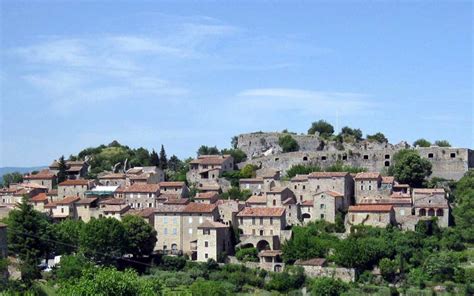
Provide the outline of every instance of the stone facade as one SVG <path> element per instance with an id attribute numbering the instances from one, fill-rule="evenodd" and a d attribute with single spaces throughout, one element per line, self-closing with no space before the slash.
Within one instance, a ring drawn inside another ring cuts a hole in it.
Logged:
<path id="1" fill-rule="evenodd" d="M 58 185 L 58 198 L 59 200 L 72 196 L 83 198 L 85 197 L 85 192 L 93 187 L 90 181 L 86 180 L 78 179 L 80 180 L 67 180 L 63 182 Z"/>
<path id="2" fill-rule="evenodd" d="M 197 232 L 197 261 L 205 262 L 209 259 L 213 259 L 217 261 L 221 261 L 221 256 L 225 254 L 233 254 L 233 248 L 230 237 L 229 227 L 221 223 L 208 220 L 206 220 L 198 227 Z"/>
<path id="3" fill-rule="evenodd" d="M 339 161 L 346 165 L 365 168 L 372 172 L 381 172 L 392 164 L 393 156 L 396 152 L 410 147 L 405 141 L 396 145 L 385 143 L 377 143 L 365 141 L 355 144 L 349 143 L 339 144 L 331 142 L 327 143 L 320 141 L 318 137 L 313 135 L 292 135 L 299 144 L 300 148 L 299 152 L 282 153 L 278 143 L 279 133 L 253 133 L 238 136 L 238 142 L 237 147 L 246 153 L 248 157 L 248 161 L 241 163 L 238 167 L 243 167 L 246 163 L 254 164 L 263 170 L 272 169 L 279 170 L 283 175 L 292 165 L 303 164 L 317 165 L 324 168 L 335 164 Z M 423 148 L 415 147 L 421 157 L 428 159 L 432 164 L 432 176 L 456 180 L 460 179 L 468 169 L 474 167 L 474 151 L 464 148 L 438 147 Z"/>
<path id="4" fill-rule="evenodd" d="M 187 175 L 187 180 L 191 183 L 211 184 L 215 184 L 222 173 L 225 172 L 232 171 L 234 168 L 234 161 L 232 156 L 228 155 L 203 155 L 190 162 L 190 169 Z"/>
<path id="5" fill-rule="evenodd" d="M 128 205 L 132 208 L 135 209 L 154 208 L 156 205 L 157 199 L 160 194 L 160 188 L 159 184 L 146 184 L 136 183 L 124 188 L 117 189 L 115 192 L 115 198 L 123 198 Z"/>
<path id="6" fill-rule="evenodd" d="M 383 228 L 391 224 L 395 224 L 395 213 L 392 205 L 387 205 L 375 204 L 367 205 L 360 205 L 350 206 L 346 218 L 346 231 L 350 231 L 352 225 L 366 225 L 376 227 L 381 227 Z"/>
<path id="7" fill-rule="evenodd" d="M 449 227 L 449 217 L 450 209 L 449 204 L 446 198 L 446 192 L 442 189 L 413 189 L 413 195 L 414 211 L 416 216 L 420 217 L 437 218 L 438 224 L 441 227 Z"/>

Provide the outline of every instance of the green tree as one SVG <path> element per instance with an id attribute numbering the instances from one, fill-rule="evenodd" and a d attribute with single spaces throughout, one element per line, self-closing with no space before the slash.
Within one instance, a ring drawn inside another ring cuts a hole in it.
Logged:
<path id="1" fill-rule="evenodd" d="M 434 145 L 441 147 L 451 147 L 451 144 L 446 140 L 438 140 L 434 142 Z"/>
<path id="2" fill-rule="evenodd" d="M 58 164 L 59 162 L 59 167 L 57 175 L 57 179 L 58 183 L 60 183 L 66 180 L 66 172 L 67 168 L 66 163 L 64 159 L 64 156 L 61 156 L 59 159 Z"/>
<path id="3" fill-rule="evenodd" d="M 233 149 L 237 149 L 238 143 L 238 138 L 239 137 L 235 136 L 233 138 L 232 136 L 231 142 L 231 146 Z"/>
<path id="4" fill-rule="evenodd" d="M 310 282 L 311 295 L 316 296 L 338 296 L 345 292 L 349 290 L 349 286 L 345 283 L 340 280 L 327 277 L 321 277 L 317 278 Z"/>
<path id="5" fill-rule="evenodd" d="M 112 264 L 123 255 L 127 247 L 127 241 L 125 237 L 125 230 L 123 224 L 115 218 L 100 218 L 98 219 L 93 219 L 86 224 L 80 236 L 80 246 L 86 257 L 103 264 Z"/>
<path id="6" fill-rule="evenodd" d="M 234 163 L 236 164 L 242 162 L 246 160 L 247 156 L 242 150 L 238 149 L 223 149 L 221 152 L 222 155 L 228 154 L 232 156 L 234 159 Z"/>
<path id="7" fill-rule="evenodd" d="M 313 122 L 311 126 L 308 131 L 308 134 L 314 134 L 319 131 L 320 136 L 324 138 L 327 138 L 333 135 L 334 131 L 334 127 L 330 124 L 324 120 L 320 120 L 316 122 Z"/>
<path id="8" fill-rule="evenodd" d="M 384 134 L 380 132 L 379 132 L 372 135 L 367 135 L 367 140 L 371 142 L 387 143 L 388 141 L 388 140 Z"/>
<path id="9" fill-rule="evenodd" d="M 240 171 L 239 176 L 240 174 L 240 178 L 253 178 L 256 176 L 256 172 L 257 168 L 255 165 L 250 164 L 246 164 Z"/>
<path id="10" fill-rule="evenodd" d="M 435 254 L 430 255 L 426 260 L 423 265 L 423 270 L 430 279 L 441 282 L 443 281 L 452 280 L 458 267 L 459 262 L 456 258 L 452 253 L 444 252 L 440 252 Z"/>
<path id="11" fill-rule="evenodd" d="M 474 223 L 474 170 L 470 170 L 456 183 L 454 193 L 456 206 L 453 209 L 453 214 L 456 227 L 459 231 L 464 240 L 470 243 L 474 243 Z"/>
<path id="12" fill-rule="evenodd" d="M 152 153 L 150 155 L 150 164 L 153 166 L 160 167 L 160 160 L 158 154 L 155 150 L 152 150 Z"/>
<path id="13" fill-rule="evenodd" d="M 153 227 L 142 218 L 142 217 L 134 215 L 125 215 L 122 221 L 125 231 L 125 236 L 128 242 L 126 250 L 127 253 L 131 254 L 135 257 L 139 257 L 148 256 L 153 252 L 157 239 L 156 234 L 157 234 Z"/>
<path id="14" fill-rule="evenodd" d="M 169 160 L 168 163 L 168 169 L 169 169 L 175 172 L 179 171 L 182 168 L 183 164 L 181 160 L 175 155 L 172 155 Z"/>
<path id="15" fill-rule="evenodd" d="M 360 141 L 362 138 L 362 131 L 359 129 L 353 129 L 347 126 L 346 126 L 342 128 L 340 133 L 339 135 L 345 140 L 343 141 L 350 142 L 347 140 L 352 139 L 356 141 Z"/>
<path id="16" fill-rule="evenodd" d="M 168 162 L 166 153 L 163 145 L 161 145 L 161 148 L 159 156 L 160 163 L 159 161 L 160 166 L 161 170 L 162 168 L 163 170 L 168 168 Z"/>
<path id="17" fill-rule="evenodd" d="M 381 273 L 382 276 L 386 281 L 391 282 L 393 281 L 397 272 L 398 266 L 397 262 L 395 260 L 391 260 L 387 258 L 384 258 L 380 260 L 379 265 L 378 263 Z"/>
<path id="18" fill-rule="evenodd" d="M 226 282 L 220 281 L 209 281 L 201 278 L 193 282 L 194 283 L 190 287 L 191 295 L 202 296 L 212 295 L 215 296 L 223 296 L 235 294 L 233 292 L 233 286 Z"/>
<path id="19" fill-rule="evenodd" d="M 142 278 L 134 271 L 129 269 L 121 272 L 113 268 L 91 268 L 83 271 L 82 277 L 78 278 L 74 278 L 60 286 L 58 291 L 58 295 L 72 296 L 75 295 L 109 295 L 124 296 L 141 295 L 145 296 L 152 295 L 161 295 L 160 292 L 161 288 L 159 284 L 148 278 Z"/>
<path id="20" fill-rule="evenodd" d="M 426 147 L 430 147 L 432 143 L 427 140 L 422 138 L 417 140 L 413 143 L 413 146 Z"/>
<path id="21" fill-rule="evenodd" d="M 431 163 L 427 160 L 421 158 L 416 150 L 406 149 L 398 152 L 394 155 L 394 164 L 390 171 L 393 175 L 399 182 L 408 184 L 412 187 L 421 187 L 427 177 L 431 175 L 432 171 L 432 167 Z"/>
<path id="22" fill-rule="evenodd" d="M 314 172 L 319 172 L 323 170 L 318 166 L 308 165 L 304 165 L 298 164 L 300 165 L 294 165 L 289 169 L 288 169 L 286 174 L 287 178 L 292 178 L 296 176 L 297 175 L 303 175 L 308 174 Z"/>
<path id="23" fill-rule="evenodd" d="M 60 281 L 65 281 L 73 279 L 79 279 L 82 275 L 83 270 L 86 270 L 93 267 L 93 263 L 89 261 L 82 255 L 66 255 L 61 257 L 59 268 L 55 269 L 54 272 L 55 277 Z"/>
<path id="24" fill-rule="evenodd" d="M 303 268 L 298 266 L 288 266 L 283 272 L 279 273 L 270 273 L 270 281 L 266 282 L 265 288 L 269 290 L 275 290 L 281 292 L 287 292 L 293 290 L 298 289 L 304 284 L 305 280 L 305 276 Z"/>
<path id="25" fill-rule="evenodd" d="M 236 257 L 239 261 L 244 262 L 257 262 L 259 261 L 258 256 L 258 251 L 256 248 L 252 247 L 247 247 L 249 248 L 241 248 L 236 251 Z"/>
<path id="26" fill-rule="evenodd" d="M 2 183 L 4 187 L 8 187 L 11 185 L 9 184 L 20 183 L 23 181 L 23 176 L 21 173 L 17 172 L 11 172 L 13 173 L 8 173 L 3 175 L 2 178 L 3 179 Z"/>
<path id="27" fill-rule="evenodd" d="M 199 156 L 204 155 L 216 155 L 220 154 L 220 153 L 219 149 L 215 146 L 211 147 L 205 145 L 201 145 L 197 152 L 198 157 Z"/>
<path id="28" fill-rule="evenodd" d="M 79 245 L 81 232 L 83 231 L 85 224 L 82 220 L 76 220 L 68 219 L 52 225 L 52 233 L 54 237 L 57 242 L 54 246 L 55 252 L 57 254 L 71 254 L 78 251 L 78 247 Z"/>
<path id="29" fill-rule="evenodd" d="M 279 138 L 279 144 L 284 152 L 292 152 L 297 151 L 299 150 L 299 146 L 297 142 L 291 135 L 287 134 L 283 135 L 282 134 Z"/>

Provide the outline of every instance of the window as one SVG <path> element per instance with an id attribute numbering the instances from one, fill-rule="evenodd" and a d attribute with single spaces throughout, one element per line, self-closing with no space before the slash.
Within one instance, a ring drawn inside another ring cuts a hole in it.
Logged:
<path id="1" fill-rule="evenodd" d="M 177 224 L 177 217 L 173 217 L 173 224 Z"/>
<path id="2" fill-rule="evenodd" d="M 275 158 L 275 162 L 280 160 L 279 159 L 279 158 Z"/>
<path id="3" fill-rule="evenodd" d="M 321 214 L 320 217 L 323 221 L 325 217 L 325 215 L 323 214 Z"/>
<path id="4" fill-rule="evenodd" d="M 364 154 L 363 159 L 368 160 L 369 159 L 369 155 L 365 155 Z"/>
<path id="5" fill-rule="evenodd" d="M 163 224 L 167 224 L 168 222 L 168 217 L 163 217 Z"/>
<path id="6" fill-rule="evenodd" d="M 243 218 L 239 218 L 239 224 L 243 224 Z"/>
<path id="7" fill-rule="evenodd" d="M 261 189 L 262 187 L 260 183 L 258 186 L 258 189 Z"/>
<path id="8" fill-rule="evenodd" d="M 273 235 L 273 230 L 270 230 L 270 235 Z"/>
<path id="9" fill-rule="evenodd" d="M 405 215 L 405 210 L 403 209 L 401 210 L 400 211 L 400 215 L 403 216 Z"/>
<path id="10" fill-rule="evenodd" d="M 252 235 L 255 235 L 256 232 L 255 229 L 252 229 Z"/>
<path id="11" fill-rule="evenodd" d="M 173 235 L 177 235 L 177 229 L 175 228 L 173 228 L 173 232 L 172 230 Z"/>
<path id="12" fill-rule="evenodd" d="M 203 218 L 201 217 L 199 217 L 199 223 L 203 223 Z"/>
<path id="13" fill-rule="evenodd" d="M 306 188 L 304 184 L 303 187 L 304 190 Z"/>
<path id="14" fill-rule="evenodd" d="M 434 157 L 433 153 L 429 153 L 428 156 L 428 158 L 433 158 Z"/>
<path id="15" fill-rule="evenodd" d="M 264 235 L 264 231 L 262 230 L 260 230 L 260 236 L 263 236 Z"/>
<path id="16" fill-rule="evenodd" d="M 325 209 L 325 204 L 320 204 L 320 209 Z"/>
<path id="17" fill-rule="evenodd" d="M 148 207 L 151 208 L 152 207 L 152 203 L 149 203 Z"/>
<path id="18" fill-rule="evenodd" d="M 390 162 L 389 161 L 385 161 L 384 165 L 385 167 L 389 167 L 390 166 Z"/>
<path id="19" fill-rule="evenodd" d="M 381 214 L 379 214 L 378 219 L 379 223 L 380 222 L 382 221 L 382 217 Z"/>
<path id="20" fill-rule="evenodd" d="M 205 248 L 209 247 L 209 245 L 208 241 L 205 241 L 204 243 L 204 247 L 207 247 Z"/>
<path id="21" fill-rule="evenodd" d="M 208 254 L 206 252 L 205 254 L 205 258 L 207 259 L 208 258 Z"/>
<path id="22" fill-rule="evenodd" d="M 343 155 L 342 158 L 343 160 L 347 160 L 347 155 Z"/>
<path id="23" fill-rule="evenodd" d="M 270 217 L 270 225 L 273 225 L 273 217 Z"/>
<path id="24" fill-rule="evenodd" d="M 246 184 L 245 188 L 246 186 L 246 189 L 248 189 L 250 188 L 250 184 Z"/>
<path id="25" fill-rule="evenodd" d="M 361 185 L 360 188 L 360 190 L 363 190 L 363 185 Z"/>
<path id="26" fill-rule="evenodd" d="M 61 208 L 61 213 L 64 213 L 64 208 Z"/>
<path id="27" fill-rule="evenodd" d="M 276 200 L 273 200 L 273 206 L 276 206 Z"/>
<path id="28" fill-rule="evenodd" d="M 370 184 L 368 187 L 369 192 L 372 188 L 372 186 Z"/>
<path id="29" fill-rule="evenodd" d="M 456 153 L 450 153 L 450 157 L 453 158 L 457 157 L 456 156 Z"/>
<path id="30" fill-rule="evenodd" d="M 351 217 L 351 221 L 354 222 L 355 221 L 355 217 L 354 213 Z"/>
<path id="31" fill-rule="evenodd" d="M 193 218 L 191 217 L 188 218 L 188 223 L 191 224 L 192 224 L 193 220 Z"/>
<path id="32" fill-rule="evenodd" d="M 258 219 L 260 220 L 260 225 L 263 225 L 263 218 Z"/>
<path id="33" fill-rule="evenodd" d="M 141 203 L 137 203 L 137 207 L 140 208 L 141 207 Z"/>
<path id="34" fill-rule="evenodd" d="M 252 217 L 252 225 L 255 225 L 255 217 Z"/>
<path id="35" fill-rule="evenodd" d="M 203 229 L 203 235 L 210 235 L 210 229 Z"/>
<path id="36" fill-rule="evenodd" d="M 152 197 L 152 194 L 150 192 L 148 196 L 151 197 Z"/>
<path id="37" fill-rule="evenodd" d="M 322 161 L 323 159 L 323 161 L 327 159 L 327 157 L 326 156 L 322 156 L 321 159 Z"/>
<path id="38" fill-rule="evenodd" d="M 188 233 L 191 234 L 193 233 L 193 229 L 191 227 L 189 230 L 188 228 Z"/>
<path id="39" fill-rule="evenodd" d="M 294 185 L 294 189 L 296 190 L 297 189 L 297 185 Z"/>
<path id="40" fill-rule="evenodd" d="M 167 235 L 168 233 L 168 229 L 166 228 L 164 228 L 164 234 Z"/>
<path id="41" fill-rule="evenodd" d="M 386 154 L 385 157 L 385 159 L 390 159 L 390 155 L 388 154 Z"/>

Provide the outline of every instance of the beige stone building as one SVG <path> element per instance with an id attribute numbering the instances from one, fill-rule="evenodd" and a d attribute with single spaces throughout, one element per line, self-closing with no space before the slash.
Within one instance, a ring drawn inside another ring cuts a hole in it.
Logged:
<path id="1" fill-rule="evenodd" d="M 121 221 L 122 217 L 123 216 L 130 210 L 130 206 L 122 199 L 109 198 L 109 199 L 100 200 L 99 203 L 99 211 L 98 216 L 99 218 L 103 217 L 107 218 L 109 217 L 114 218 L 120 221 Z"/>
<path id="2" fill-rule="evenodd" d="M 120 188 L 115 191 L 115 198 L 122 198 L 131 208 L 135 209 L 154 208 L 156 205 L 158 196 L 160 195 L 160 185 L 158 184 L 135 183 L 131 185 L 124 188 Z"/>
<path id="3" fill-rule="evenodd" d="M 24 181 L 24 183 L 33 183 L 38 185 L 45 186 L 48 190 L 52 190 L 57 184 L 57 178 L 55 174 L 46 168 L 45 170 L 42 170 L 36 174 L 28 174 L 23 177 Z"/>
<path id="4" fill-rule="evenodd" d="M 182 254 L 183 246 L 183 238 L 182 213 L 187 204 L 172 205 L 166 204 L 157 205 L 154 211 L 154 227 L 157 233 L 157 241 L 155 249 L 165 254 L 171 253 L 175 255 Z"/>
<path id="5" fill-rule="evenodd" d="M 35 183 L 22 183 L 20 184 L 10 184 L 10 188 L 4 188 L 0 189 L 0 204 L 3 205 L 9 206 L 9 205 L 13 206 L 17 204 L 22 202 L 24 195 L 29 199 L 38 194 L 43 193 L 47 191 L 47 186 L 39 185 Z"/>
<path id="6" fill-rule="evenodd" d="M 78 220 L 81 220 L 87 223 L 88 222 L 93 218 L 98 218 L 99 216 L 99 199 L 96 197 L 87 197 L 79 200 L 75 202 L 76 216 Z"/>
<path id="7" fill-rule="evenodd" d="M 165 182 L 160 182 L 159 185 L 160 189 L 160 193 L 165 194 L 170 194 L 177 195 L 181 198 L 186 198 L 189 194 L 189 190 L 185 182 L 175 181 L 169 181 Z"/>
<path id="8" fill-rule="evenodd" d="M 157 184 L 160 182 L 164 181 L 165 178 L 163 170 L 159 169 L 158 167 L 152 166 L 147 166 L 145 167 L 136 167 L 129 169 L 126 173 L 127 181 L 126 185 L 131 185 L 135 183 L 153 184 Z"/>
<path id="9" fill-rule="evenodd" d="M 365 198 L 371 199 L 378 198 L 380 199 L 383 195 L 381 191 L 382 183 L 382 177 L 380 173 L 376 172 L 364 172 L 356 174 L 355 178 L 355 198 L 356 204 L 362 203 Z"/>
<path id="10" fill-rule="evenodd" d="M 47 212 L 47 209 L 46 211 L 45 206 L 49 201 L 48 197 L 46 193 L 40 193 L 30 198 L 30 200 L 29 201 L 32 206 L 33 204 L 33 208 L 38 211 L 41 212 Z"/>
<path id="11" fill-rule="evenodd" d="M 241 202 L 234 200 L 229 200 L 231 199 L 227 200 L 219 200 L 215 203 L 218 205 L 219 217 L 220 221 L 224 224 L 228 226 L 233 226 L 237 231 L 238 227 L 237 215 L 245 206 L 245 204 Z"/>
<path id="12" fill-rule="evenodd" d="M 197 193 L 195 197 L 194 196 L 194 201 L 197 203 L 201 203 L 212 204 L 216 203 L 219 198 L 219 196 L 217 193 L 213 192 L 206 192 L 204 193 Z"/>
<path id="13" fill-rule="evenodd" d="M 93 183 L 92 182 L 88 180 L 78 179 L 70 179 L 72 180 L 68 180 L 61 182 L 58 186 L 58 198 L 59 200 L 63 199 L 67 197 L 74 196 L 81 198 L 85 198 L 85 192 L 93 187 Z"/>
<path id="14" fill-rule="evenodd" d="M 126 174 L 122 173 L 108 173 L 97 177 L 100 183 L 101 184 L 105 186 L 114 186 L 125 187 L 127 184 Z"/>
<path id="15" fill-rule="evenodd" d="M 196 259 L 197 244 L 197 240 L 198 226 L 202 224 L 205 220 L 213 221 L 217 221 L 219 218 L 219 214 L 218 209 L 216 204 L 193 203 L 189 203 L 183 210 L 182 214 L 183 222 L 183 252 L 187 254 L 191 255 L 192 258 Z"/>
<path id="16" fill-rule="evenodd" d="M 395 224 L 395 213 L 392 205 L 374 204 L 365 204 L 363 205 L 358 205 L 350 206 L 348 212 L 346 219 L 346 231 L 350 231 L 352 225 L 361 225 L 359 224 L 377 227 L 385 227 L 391 224 Z"/>
<path id="17" fill-rule="evenodd" d="M 237 214 L 239 225 L 240 237 L 241 241 L 240 246 L 250 246 L 255 247 L 260 250 L 269 249 L 279 249 L 282 241 L 288 236 L 283 233 L 287 226 L 285 212 L 285 208 L 281 207 L 276 207 L 268 208 L 270 207 L 255 208 L 247 207 Z"/>
<path id="18" fill-rule="evenodd" d="M 75 207 L 74 203 L 80 199 L 79 197 L 75 196 L 70 196 L 58 201 L 54 202 L 47 203 L 44 207 L 45 209 L 49 210 L 49 214 L 53 219 L 60 220 L 68 218 L 75 219 L 76 217 Z"/>
<path id="19" fill-rule="evenodd" d="M 344 198 L 343 194 L 338 192 L 332 191 L 324 191 L 314 195 L 313 206 L 313 220 L 323 220 L 331 223 L 335 223 L 336 215 L 340 212 L 345 210 L 344 205 Z M 305 212 L 302 216 L 303 219 L 307 219 L 309 218 Z"/>
<path id="20" fill-rule="evenodd" d="M 438 221 L 438 225 L 441 227 L 449 227 L 449 219 L 450 209 L 449 204 L 446 198 L 446 191 L 442 188 L 424 189 L 426 188 L 414 188 L 413 191 L 413 195 L 414 211 L 417 216 L 421 218 L 432 218 L 436 217 Z"/>
<path id="21" fill-rule="evenodd" d="M 223 255 L 229 255 L 233 254 L 233 247 L 231 243 L 230 232 L 228 226 L 219 222 L 209 220 L 205 220 L 203 223 L 198 226 L 197 233 L 197 261 L 204 262 L 210 259 L 213 259 L 217 261 L 221 261 Z"/>
<path id="22" fill-rule="evenodd" d="M 67 179 L 71 180 L 75 180 L 83 178 L 86 176 L 88 171 L 89 165 L 86 161 L 66 161 L 66 167 L 67 167 L 66 171 L 66 175 Z M 59 165 L 58 168 L 59 170 Z"/>
<path id="23" fill-rule="evenodd" d="M 192 183 L 206 184 L 207 183 L 215 184 L 217 180 L 223 172 L 228 172 L 233 170 L 234 166 L 234 161 L 232 156 L 228 155 L 202 155 L 190 162 L 190 169 L 187 175 L 187 180 Z"/>

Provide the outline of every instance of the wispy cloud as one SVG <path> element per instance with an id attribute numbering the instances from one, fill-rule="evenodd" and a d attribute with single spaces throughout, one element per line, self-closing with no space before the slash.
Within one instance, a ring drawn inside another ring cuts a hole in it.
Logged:
<path id="1" fill-rule="evenodd" d="M 337 112 L 342 115 L 352 114 L 369 110 L 375 108 L 376 104 L 370 100 L 370 96 L 366 94 L 347 92 L 338 92 L 316 91 L 304 89 L 282 88 L 263 88 L 259 89 L 250 89 L 241 91 L 237 96 L 237 104 L 243 107 L 248 107 L 266 112 L 270 110 L 275 111 L 287 112 L 291 110 L 300 114 L 311 115 L 328 113 L 330 114 Z"/>

